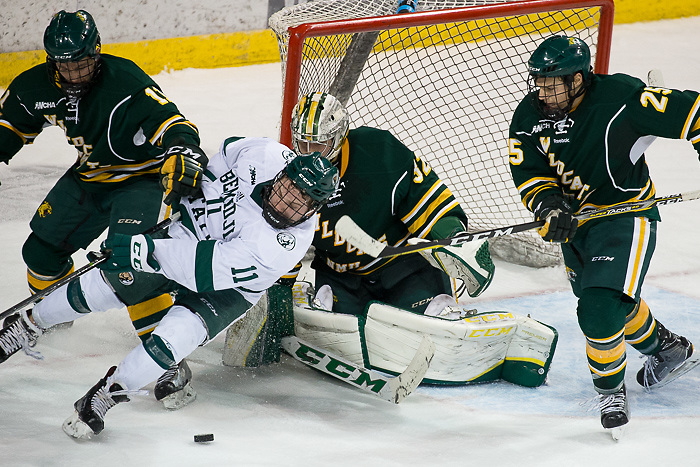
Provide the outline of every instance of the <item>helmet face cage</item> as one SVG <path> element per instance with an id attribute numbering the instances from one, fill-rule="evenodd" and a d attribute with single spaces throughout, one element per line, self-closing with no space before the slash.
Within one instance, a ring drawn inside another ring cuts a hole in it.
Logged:
<path id="1" fill-rule="evenodd" d="M 541 76 L 529 74 L 528 79 L 528 92 L 533 98 L 534 104 L 542 116 L 549 119 L 560 120 L 566 117 L 570 112 L 577 97 L 583 93 L 583 84 L 577 93 L 573 93 L 573 87 L 574 75 L 558 77 Z"/>
<path id="2" fill-rule="evenodd" d="M 300 224 L 311 217 L 324 205 L 337 189 L 339 181 L 339 171 L 329 160 L 323 157 L 318 153 L 308 156 L 297 156 L 276 176 L 272 183 L 263 194 L 263 216 L 268 223 L 274 227 L 280 229 Z"/>
<path id="3" fill-rule="evenodd" d="M 292 149 L 299 155 L 307 155 L 317 152 L 333 162 L 337 157 L 349 129 L 349 114 L 340 102 L 336 98 L 329 94 L 321 92 L 313 92 L 303 96 L 294 108 L 291 122 L 292 142 Z"/>
<path id="4" fill-rule="evenodd" d="M 301 190 L 283 170 L 276 177 L 272 183 L 265 192 L 263 198 L 263 215 L 265 219 L 269 224 L 278 229 L 282 229 L 298 225 L 309 218 L 324 204 L 311 198 L 311 196 Z"/>
<path id="5" fill-rule="evenodd" d="M 70 98 L 78 98 L 86 94 L 94 84 L 99 74 L 101 67 L 100 55 L 101 43 L 99 33 L 90 14 L 83 10 L 72 12 L 60 11 L 52 19 L 44 34 L 44 47 L 47 54 L 47 68 L 50 81 L 60 90 Z"/>
<path id="6" fill-rule="evenodd" d="M 585 92 L 592 79 L 590 51 L 586 43 L 577 38 L 560 35 L 548 38 L 542 42 L 528 60 L 529 75 L 527 85 L 535 106 L 544 117 L 558 120 L 566 117 L 572 109 L 575 100 Z M 579 88 L 574 89 L 575 76 L 580 73 L 583 81 Z"/>

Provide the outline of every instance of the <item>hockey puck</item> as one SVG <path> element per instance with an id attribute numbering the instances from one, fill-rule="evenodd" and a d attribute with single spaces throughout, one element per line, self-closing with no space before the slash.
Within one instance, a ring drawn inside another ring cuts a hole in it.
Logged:
<path id="1" fill-rule="evenodd" d="M 199 435 L 194 435 L 194 442 L 198 443 L 202 443 L 211 442 L 215 439 L 213 434 L 197 434 Z"/>

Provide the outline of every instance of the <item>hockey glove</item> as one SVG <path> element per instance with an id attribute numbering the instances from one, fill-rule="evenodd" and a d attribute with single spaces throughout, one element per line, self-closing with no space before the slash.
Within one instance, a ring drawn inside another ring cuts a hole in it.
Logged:
<path id="1" fill-rule="evenodd" d="M 117 233 L 111 236 L 104 241 L 101 247 L 102 254 L 110 254 L 108 259 L 99 265 L 100 269 L 116 272 L 121 272 L 133 270 L 141 272 L 155 273 L 161 270 L 160 266 L 154 256 L 155 246 L 152 238 L 147 235 L 138 235 L 132 236 Z"/>
<path id="2" fill-rule="evenodd" d="M 165 160 L 161 168 L 161 185 L 165 193 L 164 204 L 171 205 L 181 197 L 190 197 L 200 195 L 203 173 L 208 163 L 208 159 L 199 147 L 192 145 L 177 145 L 171 147 L 166 151 Z"/>
<path id="3" fill-rule="evenodd" d="M 538 233 L 542 236 L 545 241 L 560 243 L 565 243 L 573 238 L 578 226 L 578 220 L 573 216 L 572 207 L 560 196 L 554 195 L 548 197 L 541 201 L 534 211 L 536 220 L 544 220 L 546 224 L 538 229 Z"/>
<path id="4" fill-rule="evenodd" d="M 456 246 L 447 246 L 419 251 L 431 265 L 443 271 L 449 276 L 463 281 L 470 297 L 477 297 L 490 285 L 495 271 L 495 267 L 491 259 L 487 240 L 469 242 Z M 424 239 L 410 239 L 408 244 L 419 244 Z"/>

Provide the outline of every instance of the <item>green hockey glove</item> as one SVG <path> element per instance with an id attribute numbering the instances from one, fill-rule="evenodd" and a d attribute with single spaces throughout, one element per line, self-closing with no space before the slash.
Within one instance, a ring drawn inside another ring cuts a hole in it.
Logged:
<path id="1" fill-rule="evenodd" d="M 491 284 L 495 270 L 495 266 L 491 259 L 488 244 L 486 240 L 467 242 L 457 246 L 447 246 L 419 251 L 432 266 L 442 270 L 449 276 L 463 281 L 470 297 L 477 297 Z M 419 244 L 424 239 L 410 239 L 408 244 Z"/>
<path id="2" fill-rule="evenodd" d="M 133 270 L 142 272 L 155 273 L 161 269 L 159 264 L 154 256 L 155 246 L 152 238 L 148 235 L 137 235 L 133 236 L 116 233 L 105 240 L 101 247 L 102 253 L 110 255 L 108 259 L 98 266 L 102 269 L 117 272 L 121 272 Z"/>
<path id="3" fill-rule="evenodd" d="M 556 195 L 552 195 L 541 201 L 534 211 L 536 220 L 545 220 L 545 225 L 539 228 L 538 232 L 546 242 L 565 243 L 571 240 L 574 236 L 578 226 L 578 221 L 573 215 L 573 210 L 563 197 Z"/>
<path id="4" fill-rule="evenodd" d="M 201 184 L 204 171 L 208 163 L 208 159 L 199 147 L 192 145 L 178 145 L 170 147 L 166 152 L 165 160 L 161 168 L 161 185 L 165 193 L 164 203 L 170 205 L 184 196 L 187 197 L 198 196 L 201 190 Z"/>

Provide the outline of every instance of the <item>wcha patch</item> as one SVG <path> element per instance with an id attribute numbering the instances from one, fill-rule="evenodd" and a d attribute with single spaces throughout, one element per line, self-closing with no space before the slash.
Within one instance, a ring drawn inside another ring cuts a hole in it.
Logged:
<path id="1" fill-rule="evenodd" d="M 277 234 L 277 240 L 280 245 L 287 250 L 291 250 L 295 247 L 296 241 L 295 237 L 291 234 L 287 232 L 281 232 Z"/>

